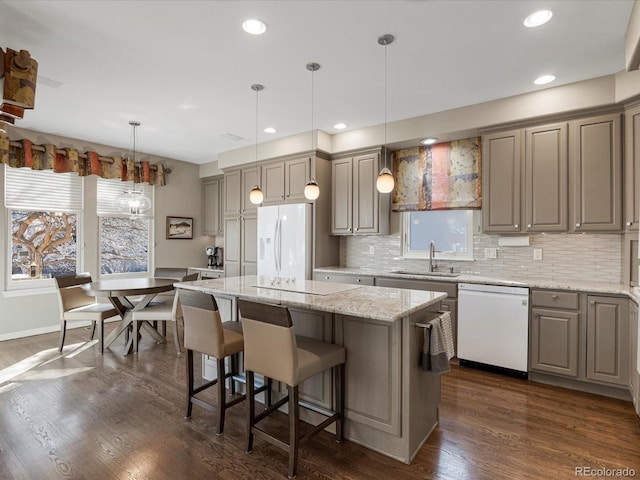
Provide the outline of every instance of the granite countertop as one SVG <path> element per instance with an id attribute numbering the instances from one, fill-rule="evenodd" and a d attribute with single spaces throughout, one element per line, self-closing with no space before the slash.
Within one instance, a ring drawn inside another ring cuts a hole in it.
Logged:
<path id="1" fill-rule="evenodd" d="M 447 294 L 440 292 L 422 291 L 382 287 L 350 286 L 341 291 L 324 293 L 323 282 L 309 280 L 298 284 L 296 288 L 304 292 L 256 286 L 261 279 L 257 276 L 244 276 L 176 283 L 175 287 L 216 294 L 280 304 L 291 307 L 360 317 L 385 322 L 393 322 L 436 303 L 445 298 Z M 304 293 L 312 291 L 317 293 Z"/>
<path id="2" fill-rule="evenodd" d="M 465 274 L 455 274 L 456 276 L 448 276 L 430 275 L 426 272 L 421 274 L 396 273 L 378 269 L 370 269 L 343 267 L 323 267 L 314 269 L 315 273 L 338 274 L 348 274 L 362 276 L 381 277 L 459 283 L 471 283 L 510 286 L 519 286 L 533 288 L 555 289 L 584 292 L 620 295 L 625 295 L 640 303 L 640 289 L 618 283 L 596 282 L 556 278 L 549 279 L 525 276 L 519 277 L 506 276 L 502 277 L 493 277 Z"/>

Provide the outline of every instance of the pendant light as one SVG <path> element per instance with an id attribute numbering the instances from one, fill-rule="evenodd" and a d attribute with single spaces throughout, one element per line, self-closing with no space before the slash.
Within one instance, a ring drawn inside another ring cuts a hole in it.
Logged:
<path id="1" fill-rule="evenodd" d="M 386 34 L 378 37 L 378 43 L 384 46 L 385 55 L 384 68 L 384 140 L 383 153 L 384 167 L 381 169 L 376 182 L 376 188 L 381 193 L 390 193 L 394 188 L 394 179 L 391 171 L 387 166 L 387 83 L 387 46 L 394 41 L 394 36 L 390 34 Z"/>
<path id="2" fill-rule="evenodd" d="M 115 206 L 118 211 L 129 215 L 133 218 L 138 216 L 142 216 L 151 210 L 152 205 L 150 199 L 144 195 L 141 189 L 136 189 L 135 182 L 135 170 L 132 176 L 132 188 L 117 196 L 115 202 Z M 141 123 L 137 121 L 130 121 L 129 124 L 132 128 L 132 149 L 129 153 L 128 158 L 133 160 L 134 167 L 136 163 L 136 152 L 137 128 Z"/>
<path id="3" fill-rule="evenodd" d="M 314 72 L 318 70 L 321 66 L 317 63 L 308 63 L 305 68 L 311 72 L 311 149 L 313 153 L 315 151 L 314 142 L 313 118 L 314 116 L 314 100 L 313 96 L 314 90 Z M 307 199 L 314 200 L 318 198 L 320 193 L 319 185 L 312 176 L 304 189 L 304 194 Z"/>
<path id="4" fill-rule="evenodd" d="M 256 176 L 258 177 L 258 110 L 258 93 L 264 89 L 264 86 L 260 84 L 251 84 L 251 89 L 256 92 L 256 110 L 255 123 L 256 127 L 255 134 L 255 160 Z M 264 196 L 258 182 L 252 189 L 250 192 L 250 202 L 253 204 L 260 204 L 263 202 Z"/>

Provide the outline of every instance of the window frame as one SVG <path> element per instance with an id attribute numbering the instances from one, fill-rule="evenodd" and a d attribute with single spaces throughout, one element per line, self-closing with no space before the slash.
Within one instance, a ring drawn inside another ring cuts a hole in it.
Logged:
<path id="1" fill-rule="evenodd" d="M 457 261 L 475 261 L 473 254 L 474 215 L 475 210 L 464 210 L 466 213 L 466 240 L 467 252 L 449 252 L 435 251 L 434 260 Z M 402 257 L 408 259 L 429 259 L 429 246 L 425 243 L 425 249 L 416 250 L 410 248 L 410 232 L 411 224 L 410 219 L 412 213 L 428 213 L 432 211 L 424 211 L 420 212 L 402 212 Z M 458 210 L 450 210 L 453 211 L 460 211 Z"/>

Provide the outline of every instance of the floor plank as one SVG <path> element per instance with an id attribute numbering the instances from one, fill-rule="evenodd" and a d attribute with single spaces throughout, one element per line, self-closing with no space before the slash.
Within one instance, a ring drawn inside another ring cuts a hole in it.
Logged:
<path id="1" fill-rule="evenodd" d="M 287 454 L 258 440 L 251 455 L 244 452 L 244 403 L 228 410 L 224 436 L 215 436 L 214 414 L 195 406 L 191 420 L 184 419 L 184 356 L 176 356 L 172 340 L 158 346 L 144 335 L 138 355 L 123 356 L 120 341 L 101 356 L 93 345 L 86 348 L 87 329 L 70 329 L 64 355 L 56 354 L 57 333 L 0 342 L 0 479 L 167 479 L 286 479 Z M 303 446 L 300 456 L 298 479 L 473 479 L 576 479 L 575 467 L 618 469 L 631 468 L 640 478 L 640 422 L 630 403 L 454 366 L 451 372 L 443 376 L 440 424 L 411 465 L 403 464 L 349 442 L 337 444 L 331 435 L 322 433 Z M 285 416 L 270 420 L 270 427 L 286 431 Z M 214 391 L 205 396 L 216 402 Z"/>

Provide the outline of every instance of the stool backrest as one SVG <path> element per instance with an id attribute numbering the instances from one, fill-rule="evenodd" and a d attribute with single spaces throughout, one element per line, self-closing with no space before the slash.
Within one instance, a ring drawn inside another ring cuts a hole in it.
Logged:
<path id="1" fill-rule="evenodd" d="M 178 289 L 179 300 L 181 305 L 184 325 L 184 344 L 186 349 L 206 353 L 217 358 L 222 358 L 224 354 L 224 334 L 221 319 L 215 299 L 212 295 L 190 290 Z"/>
<path id="2" fill-rule="evenodd" d="M 172 317 L 174 321 L 178 317 L 182 316 L 182 312 L 181 305 L 178 293 L 176 290 L 175 294 L 172 309 Z M 199 274 L 198 272 L 182 277 L 181 282 L 185 282 L 198 280 Z"/>
<path id="3" fill-rule="evenodd" d="M 90 274 L 86 273 L 64 275 L 55 277 L 57 287 L 57 291 L 61 317 L 67 311 L 76 308 L 95 303 L 96 301 L 95 297 L 88 295 L 81 287 L 81 285 L 92 282 Z"/>
<path id="4" fill-rule="evenodd" d="M 161 278 L 172 278 L 178 280 L 182 280 L 184 276 L 188 274 L 188 268 L 168 267 L 157 267 L 154 272 L 154 277 Z"/>
<path id="5" fill-rule="evenodd" d="M 244 361 L 245 369 L 291 385 L 297 385 L 298 358 L 296 338 L 289 309 L 283 306 L 257 303 L 239 299 L 238 304 L 242 322 L 244 341 Z"/>

